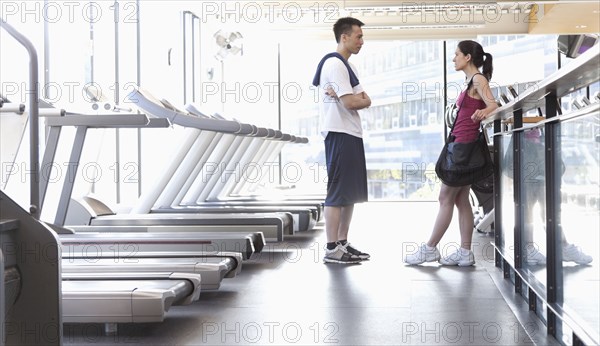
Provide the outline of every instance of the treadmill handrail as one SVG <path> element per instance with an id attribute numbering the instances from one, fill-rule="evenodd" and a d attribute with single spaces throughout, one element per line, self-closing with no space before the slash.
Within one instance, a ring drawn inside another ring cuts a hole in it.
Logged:
<path id="1" fill-rule="evenodd" d="M 4 29 L 27 50 L 30 58 L 29 65 L 29 84 L 27 92 L 29 98 L 30 148 L 30 165 L 33 169 L 30 172 L 31 176 L 30 185 L 30 206 L 29 211 L 32 217 L 39 219 L 41 211 L 40 206 L 39 165 L 39 92 L 38 59 L 37 52 L 32 42 L 6 22 L 3 18 L 0 18 L 0 27 Z"/>
<path id="2" fill-rule="evenodd" d="M 62 117 L 50 117 L 46 118 L 46 125 L 51 126 L 85 126 L 91 128 L 114 128 L 135 126 L 140 127 L 144 127 L 150 124 L 149 118 L 144 114 L 120 114 L 116 115 L 113 114 L 109 115 L 70 115 Z"/>
<path id="3" fill-rule="evenodd" d="M 169 119 L 174 124 L 186 127 L 190 127 L 202 130 L 221 132 L 226 133 L 243 134 L 245 135 L 250 134 L 248 127 L 243 127 L 239 122 L 233 121 L 202 118 L 182 113 L 165 108 L 162 104 L 160 105 L 154 102 L 139 89 L 135 89 L 126 96 L 128 100 L 139 108 L 152 115 L 157 117 Z"/>
<path id="4" fill-rule="evenodd" d="M 258 130 L 256 134 L 253 136 L 258 137 L 269 137 L 269 129 L 261 127 L 258 127 L 257 130 Z"/>
<path id="5" fill-rule="evenodd" d="M 256 126 L 249 124 L 243 123 L 239 123 L 240 127 L 240 131 L 235 134 L 246 135 L 254 135 L 257 131 Z M 221 121 L 225 121 L 223 120 L 218 120 Z"/>
<path id="6" fill-rule="evenodd" d="M 7 104 L 2 103 L 1 105 L 0 103 L 0 113 L 14 113 L 19 115 L 23 114 L 25 110 L 25 106 L 24 104 L 6 103 Z"/>
<path id="7" fill-rule="evenodd" d="M 148 118 L 148 123 L 143 127 L 146 128 L 168 128 L 172 126 L 172 125 L 169 119 L 159 118 Z M 139 127 L 137 126 L 121 126 L 124 127 Z"/>

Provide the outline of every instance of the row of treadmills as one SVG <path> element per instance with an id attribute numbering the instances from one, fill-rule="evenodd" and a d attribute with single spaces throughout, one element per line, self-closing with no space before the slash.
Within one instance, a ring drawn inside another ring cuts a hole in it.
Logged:
<path id="1" fill-rule="evenodd" d="M 50 171 L 40 177 L 40 206 L 47 216 L 38 228 L 54 233 L 61 258 L 58 272 L 61 279 L 60 307 L 62 323 L 105 323 L 112 331 L 117 323 L 162 321 L 171 306 L 191 304 L 199 298 L 202 290 L 217 290 L 224 278 L 232 278 L 241 273 L 242 263 L 262 251 L 268 251 L 268 243 L 282 241 L 297 232 L 311 230 L 322 217 L 322 195 L 296 196 L 274 201 L 249 194 L 257 184 L 228 173 L 240 167 L 251 170 L 276 160 L 284 145 L 290 143 L 306 143 L 308 139 L 223 118 L 217 115 L 207 116 L 190 104 L 181 111 L 165 100 L 159 100 L 140 88 L 128 95 L 129 101 L 138 108 L 138 113 L 110 113 L 99 115 L 72 114 L 41 102 L 39 114 L 46 129 L 41 167 L 53 167 L 57 153 L 68 153 L 70 163 L 59 182 L 43 179 L 54 175 Z M 72 196 L 77 179 L 67 179 L 76 176 L 83 150 L 87 131 L 91 129 L 122 128 L 168 128 L 182 125 L 185 133 L 178 150 L 164 166 L 161 176 L 127 213 L 117 213 L 96 196 Z M 12 182 L 7 178 L 6 193 L 2 192 L 1 199 L 3 204 L 0 228 L 5 255 L 10 243 L 26 248 L 31 226 L 26 231 L 20 225 L 33 223 L 9 196 Z M 19 287 L 44 286 L 43 278 L 27 277 L 19 267 L 19 258 L 4 257 L 4 292 L 18 291 Z M 0 109 L 3 125 L 9 124 L 12 135 L 20 133 L 20 141 L 26 141 L 27 113 L 22 105 L 14 105 L 3 99 Z M 19 305 L 19 292 L 14 292 L 5 302 L 6 321 L 19 314 L 13 310 Z M 19 148 L 27 147 L 20 144 L 7 147 L 14 152 L 3 153 L 3 167 L 8 159 L 15 164 L 19 159 Z M 76 130 L 72 140 L 61 139 L 61 130 L 71 126 Z M 50 184 L 60 184 L 59 194 L 48 193 Z M 13 279 L 6 280 L 6 272 L 13 274 Z"/>

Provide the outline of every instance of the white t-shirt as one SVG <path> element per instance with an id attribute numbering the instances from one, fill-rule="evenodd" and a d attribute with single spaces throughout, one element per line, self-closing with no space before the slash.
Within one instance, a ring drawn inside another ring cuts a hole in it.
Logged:
<path id="1" fill-rule="evenodd" d="M 346 109 L 339 97 L 350 94 L 357 94 L 363 92 L 363 87 L 359 84 L 354 87 L 351 86 L 349 74 L 345 65 L 338 57 L 331 57 L 324 62 L 321 72 L 319 90 L 320 98 L 319 105 L 321 129 L 321 133 L 325 138 L 329 132 L 340 132 L 349 134 L 362 139 L 362 126 L 359 111 Z M 325 90 L 330 84 L 338 96 L 337 100 L 325 94 Z M 354 73 L 358 76 L 355 66 L 349 62 Z"/>

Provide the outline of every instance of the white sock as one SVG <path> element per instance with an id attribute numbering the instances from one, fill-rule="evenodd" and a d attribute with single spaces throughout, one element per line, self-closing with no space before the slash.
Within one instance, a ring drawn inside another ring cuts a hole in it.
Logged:
<path id="1" fill-rule="evenodd" d="M 468 255 L 470 252 L 470 250 L 466 249 L 461 247 L 460 249 L 461 255 Z"/>

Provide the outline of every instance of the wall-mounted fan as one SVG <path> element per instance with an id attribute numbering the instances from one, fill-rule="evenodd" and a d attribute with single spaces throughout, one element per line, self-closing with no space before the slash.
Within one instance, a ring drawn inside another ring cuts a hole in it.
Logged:
<path id="1" fill-rule="evenodd" d="M 217 44 L 220 48 L 214 57 L 218 60 L 223 60 L 227 55 L 232 54 L 237 54 L 241 52 L 243 53 L 243 47 L 242 42 L 243 36 L 238 32 L 225 32 L 222 30 L 218 30 L 214 35 Z"/>

